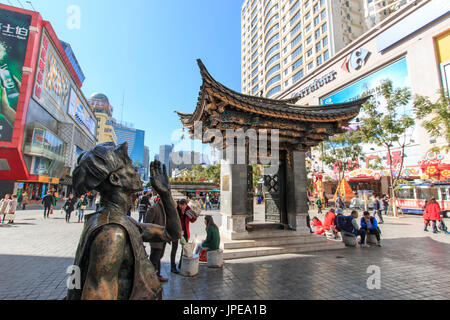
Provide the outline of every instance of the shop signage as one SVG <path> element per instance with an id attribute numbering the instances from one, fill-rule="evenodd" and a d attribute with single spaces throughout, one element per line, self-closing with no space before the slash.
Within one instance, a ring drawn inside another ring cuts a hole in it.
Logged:
<path id="1" fill-rule="evenodd" d="M 0 9 L 0 81 L 6 97 L 2 97 L 2 103 L 0 107 L 0 141 L 11 141 L 19 98 L 20 86 L 22 79 L 22 75 L 26 52 L 31 21 L 31 15 L 23 14 L 7 10 Z M 5 112 L 8 108 L 11 112 Z"/>
<path id="2" fill-rule="evenodd" d="M 355 50 L 345 58 L 343 63 L 341 67 L 344 71 L 349 72 L 350 72 L 351 69 L 355 70 L 359 70 L 363 65 L 365 65 L 370 55 L 370 52 L 365 49 L 362 48 Z"/>
<path id="3" fill-rule="evenodd" d="M 324 76 L 320 78 L 313 81 L 303 89 L 301 91 L 293 93 L 290 97 L 298 97 L 302 98 L 308 95 L 328 83 L 336 79 L 336 76 L 337 72 L 333 70 Z"/>
<path id="4" fill-rule="evenodd" d="M 53 45 L 45 32 L 44 32 L 42 36 L 40 55 L 38 60 L 37 73 L 34 91 L 34 97 L 43 107 L 47 108 L 50 106 L 55 107 L 65 113 L 67 108 L 71 83 L 70 75 L 61 59 L 59 58 L 57 50 Z"/>

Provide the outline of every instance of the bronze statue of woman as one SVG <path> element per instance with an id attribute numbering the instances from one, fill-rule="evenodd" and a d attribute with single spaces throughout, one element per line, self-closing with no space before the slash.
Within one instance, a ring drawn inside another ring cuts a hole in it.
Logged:
<path id="1" fill-rule="evenodd" d="M 72 300 L 86 299 L 109 300 L 162 299 L 162 288 L 153 265 L 149 260 L 143 242 L 170 242 L 181 238 L 182 232 L 180 221 L 177 212 L 170 190 L 170 185 L 165 166 L 161 170 L 161 163 L 157 161 L 151 163 L 151 184 L 153 188 L 160 196 L 166 215 L 166 226 L 141 223 L 126 215 L 131 205 L 131 195 L 143 189 L 141 178 L 127 154 L 128 144 L 124 143 L 116 147 L 111 143 L 104 143 L 96 146 L 91 150 L 82 154 L 78 159 L 77 166 L 73 173 L 73 186 L 77 197 L 95 189 L 102 196 L 99 211 L 87 216 L 77 250 L 74 265 L 80 267 L 80 288 L 69 289 L 67 299 Z"/>

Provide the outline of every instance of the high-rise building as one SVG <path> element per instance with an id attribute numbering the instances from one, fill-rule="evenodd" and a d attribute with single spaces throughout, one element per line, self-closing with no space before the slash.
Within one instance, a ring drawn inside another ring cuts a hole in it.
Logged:
<path id="1" fill-rule="evenodd" d="M 149 180 L 149 163 L 150 157 L 149 148 L 148 146 L 144 146 L 144 152 L 143 163 L 143 167 L 145 172 L 144 173 L 144 179 L 145 181 Z"/>
<path id="2" fill-rule="evenodd" d="M 90 105 L 94 112 L 97 122 L 98 129 L 96 139 L 98 144 L 106 142 L 112 142 L 117 145 L 117 137 L 114 130 L 112 119 L 112 114 L 113 108 L 110 104 L 108 99 L 105 94 L 99 93 L 94 93 L 88 101 Z"/>
<path id="3" fill-rule="evenodd" d="M 128 154 L 131 159 L 133 163 L 136 167 L 144 167 L 144 145 L 145 131 L 125 126 L 114 121 L 113 118 L 112 122 L 117 138 L 117 144 L 119 145 L 125 142 L 129 143 L 128 144 Z"/>
<path id="4" fill-rule="evenodd" d="M 171 172 L 170 163 L 170 155 L 174 147 L 173 143 L 172 145 L 161 145 L 160 147 L 159 156 L 159 160 L 161 163 L 166 165 L 167 172 L 170 176 Z"/>
<path id="5" fill-rule="evenodd" d="M 318 67 L 375 24 L 379 22 L 400 6 L 409 1 L 337 0 L 245 0 L 242 6 L 241 17 L 241 91 L 245 94 L 269 97 L 285 90 Z"/>

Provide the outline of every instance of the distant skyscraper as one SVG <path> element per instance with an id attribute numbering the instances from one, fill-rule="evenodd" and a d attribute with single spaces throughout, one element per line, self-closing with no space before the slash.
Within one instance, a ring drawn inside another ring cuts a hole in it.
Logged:
<path id="1" fill-rule="evenodd" d="M 143 167 L 144 165 L 144 145 L 145 131 L 137 129 L 127 127 L 123 125 L 113 122 L 113 126 L 117 137 L 117 144 L 119 145 L 125 142 L 129 143 L 128 144 L 128 154 L 134 164 Z"/>
<path id="2" fill-rule="evenodd" d="M 117 137 L 112 124 L 112 114 L 113 108 L 110 104 L 108 98 L 103 94 L 99 93 L 95 93 L 89 98 L 88 102 L 94 112 L 97 122 L 97 134 L 96 139 L 98 144 L 108 142 L 112 142 L 117 145 Z"/>
<path id="3" fill-rule="evenodd" d="M 167 173 L 168 171 L 169 176 L 171 175 L 170 160 L 170 154 L 172 151 L 174 147 L 174 145 L 161 145 L 160 148 L 159 156 L 159 160 L 161 163 L 166 165 Z"/>
<path id="4" fill-rule="evenodd" d="M 144 153 L 143 162 L 143 166 L 145 170 L 144 179 L 145 181 L 149 180 L 149 163 L 150 157 L 149 152 L 149 148 L 148 146 L 144 146 Z"/>

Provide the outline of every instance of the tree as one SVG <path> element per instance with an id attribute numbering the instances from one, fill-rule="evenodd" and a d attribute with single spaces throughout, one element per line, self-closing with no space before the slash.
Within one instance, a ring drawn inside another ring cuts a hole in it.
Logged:
<path id="1" fill-rule="evenodd" d="M 319 146 L 322 150 L 320 158 L 328 167 L 333 167 L 337 172 L 338 177 L 337 182 L 337 186 L 339 187 L 344 177 L 345 172 L 353 170 L 357 168 L 358 160 L 364 161 L 364 154 L 361 146 L 359 137 L 352 131 L 348 130 L 343 133 L 335 135 L 325 142 L 322 142 Z"/>
<path id="2" fill-rule="evenodd" d="M 363 142 L 375 144 L 386 149 L 388 159 L 390 175 L 389 176 L 390 187 L 392 191 L 393 206 L 394 216 L 397 216 L 397 212 L 395 192 L 395 188 L 400 178 L 403 167 L 404 159 L 404 149 L 411 141 L 407 136 L 408 129 L 415 127 L 415 119 L 402 111 L 408 106 L 411 100 L 411 93 L 408 88 L 393 88 L 391 80 L 383 80 L 381 84 L 376 91 L 376 97 L 372 96 L 362 107 L 362 117 L 360 117 L 362 124 L 356 133 Z M 401 158 L 398 172 L 394 175 L 393 160 L 393 151 L 397 146 L 401 151 Z M 364 93 L 365 97 L 369 93 Z"/>
<path id="3" fill-rule="evenodd" d="M 440 148 L 438 147 L 433 148 L 431 151 L 441 151 L 448 152 L 450 149 L 450 101 L 449 94 L 445 90 L 441 89 L 439 93 L 439 97 L 433 104 L 429 98 L 430 97 L 415 95 L 414 104 L 414 110 L 418 119 L 427 119 L 422 122 L 422 125 L 433 138 L 444 137 L 447 143 Z"/>

